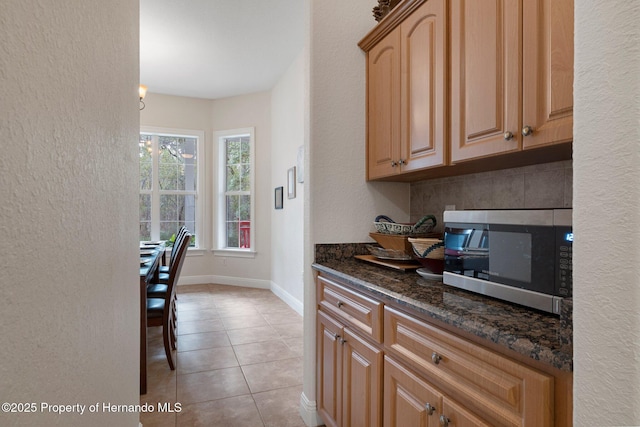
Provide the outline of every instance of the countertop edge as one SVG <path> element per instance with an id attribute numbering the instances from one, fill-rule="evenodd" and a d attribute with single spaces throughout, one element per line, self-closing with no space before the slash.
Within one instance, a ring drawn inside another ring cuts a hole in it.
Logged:
<path id="1" fill-rule="evenodd" d="M 312 268 L 317 271 L 332 275 L 357 289 L 362 290 L 380 298 L 405 307 L 444 324 L 500 346 L 531 359 L 538 361 L 564 371 L 573 372 L 573 355 L 563 351 L 550 348 L 521 337 L 515 337 L 508 332 L 489 325 L 467 320 L 464 316 L 456 315 L 425 302 L 416 300 L 354 276 L 340 271 L 320 263 L 313 263 Z"/>

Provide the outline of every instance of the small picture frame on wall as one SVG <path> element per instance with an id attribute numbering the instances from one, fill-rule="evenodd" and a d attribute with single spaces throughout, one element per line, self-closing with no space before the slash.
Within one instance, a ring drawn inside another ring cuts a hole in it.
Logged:
<path id="1" fill-rule="evenodd" d="M 292 199 L 296 197 L 296 166 L 289 168 L 287 173 L 287 177 L 288 199 Z"/>
<path id="2" fill-rule="evenodd" d="M 274 197 L 275 195 L 275 209 L 283 209 L 283 187 L 281 186 L 275 188 Z"/>

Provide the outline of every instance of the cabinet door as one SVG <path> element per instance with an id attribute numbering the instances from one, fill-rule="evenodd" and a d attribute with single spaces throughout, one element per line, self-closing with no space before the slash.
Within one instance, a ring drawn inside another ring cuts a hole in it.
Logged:
<path id="1" fill-rule="evenodd" d="M 530 0 L 524 2 L 523 36 L 523 126 L 533 127 L 533 133 L 523 138 L 524 149 L 573 140 L 573 67 L 574 47 L 573 15 L 574 5 L 573 0 Z"/>
<path id="2" fill-rule="evenodd" d="M 493 427 L 493 425 L 485 422 L 462 406 L 451 400 L 444 397 L 443 402 L 443 414 L 441 417 L 440 425 L 447 427 Z"/>
<path id="3" fill-rule="evenodd" d="M 451 0 L 451 157 L 454 162 L 520 150 L 522 137 L 520 131 L 521 97 L 521 0 Z M 511 132 L 513 136 L 505 139 L 505 132 Z"/>
<path id="4" fill-rule="evenodd" d="M 445 115 L 446 111 L 445 98 L 446 82 L 445 77 L 446 69 L 445 43 L 447 27 L 445 0 L 430 0 L 413 12 L 401 25 L 402 92 L 401 101 L 402 138 L 400 160 L 402 172 L 406 172 L 445 164 Z"/>
<path id="5" fill-rule="evenodd" d="M 340 340 L 342 333 L 342 326 L 323 313 L 318 310 L 317 317 L 317 400 L 318 410 L 326 425 L 334 427 L 339 426 L 338 421 L 340 417 L 341 381 L 340 377 L 341 361 L 341 347 Z"/>
<path id="6" fill-rule="evenodd" d="M 392 358 L 385 356 L 384 369 L 384 427 L 403 427 L 407 426 L 418 427 L 434 427 L 439 425 L 439 416 L 442 411 L 442 395 L 427 383 Z"/>
<path id="7" fill-rule="evenodd" d="M 367 105 L 367 166 L 368 180 L 392 175 L 398 172 L 400 133 L 400 29 L 396 28 L 368 52 Z"/>
<path id="8" fill-rule="evenodd" d="M 384 335 L 385 345 L 389 354 L 396 354 L 403 358 L 406 365 L 414 367 L 445 394 L 453 398 L 460 404 L 496 425 L 507 426 L 553 426 L 553 399 L 554 379 L 550 376 L 442 330 L 421 320 L 386 306 Z"/>
<path id="9" fill-rule="evenodd" d="M 382 408 L 380 404 L 382 397 L 382 379 L 383 357 L 382 351 L 356 335 L 347 328 L 344 329 L 342 375 L 343 380 L 342 401 L 342 418 L 344 427 L 378 427 L 382 425 Z"/>

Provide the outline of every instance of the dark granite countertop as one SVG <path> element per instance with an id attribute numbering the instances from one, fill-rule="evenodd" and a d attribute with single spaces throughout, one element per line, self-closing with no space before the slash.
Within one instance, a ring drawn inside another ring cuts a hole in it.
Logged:
<path id="1" fill-rule="evenodd" d="M 336 257 L 317 256 L 313 268 L 319 271 L 335 276 L 354 288 L 363 290 L 378 297 L 382 301 L 389 301 L 463 331 L 559 369 L 572 372 L 572 326 L 570 318 L 554 316 L 448 286 L 439 281 L 426 280 L 413 271 L 405 272 L 375 265 L 353 258 L 351 250 L 341 251 L 341 255 L 348 255 Z M 572 301 L 568 300 L 568 308 Z"/>

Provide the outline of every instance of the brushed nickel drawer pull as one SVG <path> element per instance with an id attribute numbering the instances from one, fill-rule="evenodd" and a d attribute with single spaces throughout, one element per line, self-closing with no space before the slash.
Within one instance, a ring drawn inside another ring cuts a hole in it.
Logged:
<path id="1" fill-rule="evenodd" d="M 435 352 L 433 352 L 431 358 L 433 363 L 437 365 L 438 364 L 439 364 L 442 359 L 442 357 Z"/>
<path id="2" fill-rule="evenodd" d="M 436 408 L 429 403 L 428 402 L 425 404 L 425 408 L 426 410 L 428 415 L 432 415 L 436 409 Z"/>

